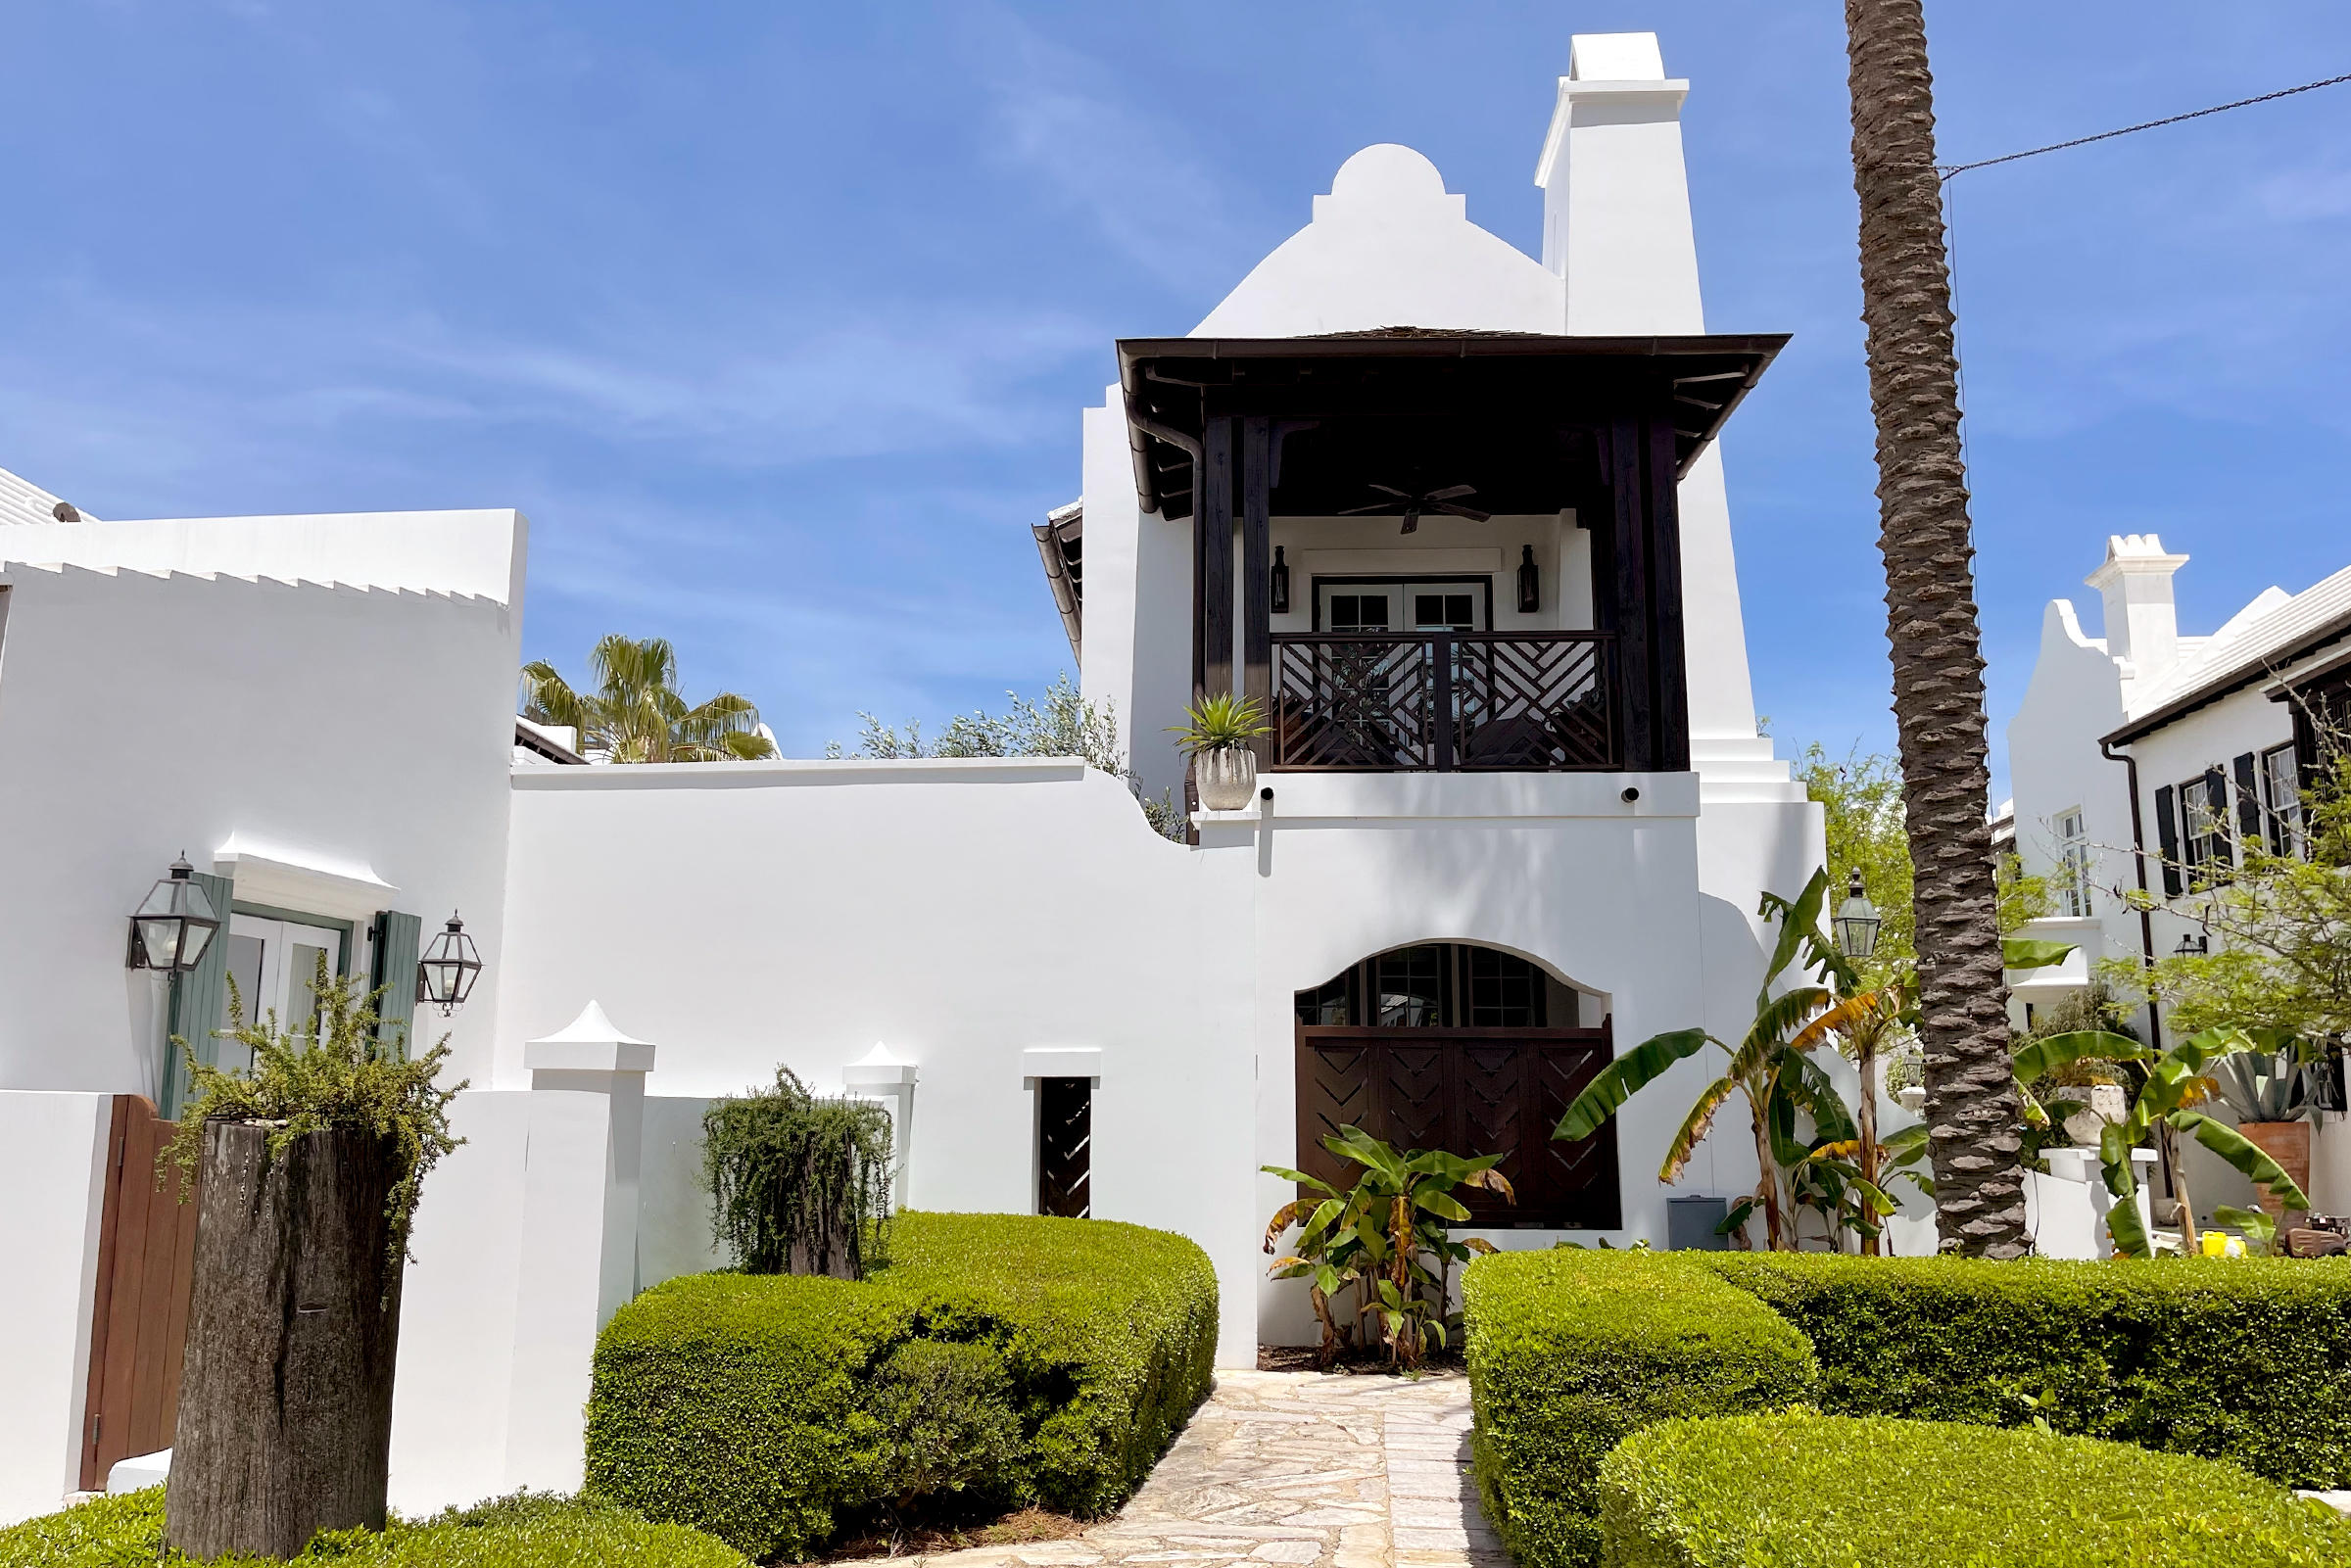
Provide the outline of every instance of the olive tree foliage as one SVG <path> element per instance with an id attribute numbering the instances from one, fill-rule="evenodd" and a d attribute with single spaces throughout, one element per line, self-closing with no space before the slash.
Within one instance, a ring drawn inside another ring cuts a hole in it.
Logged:
<path id="1" fill-rule="evenodd" d="M 2221 1025 L 2279 1031 L 2311 1042 L 2351 1036 L 2351 755 L 2339 735 L 2330 735 L 2313 787 L 2303 793 L 2300 852 L 2276 855 L 2258 834 L 2240 834 L 2234 864 L 2217 879 L 2211 867 L 2175 866 L 2183 891 L 2175 897 L 2128 894 L 2132 904 L 2162 909 L 2198 923 L 2211 936 L 2209 954 L 2161 957 L 2148 966 L 2132 959 L 2109 960 L 2102 968 L 2109 980 L 2149 992 L 2163 1005 L 2169 1027 L 2184 1035 Z"/>
<path id="2" fill-rule="evenodd" d="M 859 715 L 863 727 L 853 755 L 874 759 L 1025 757 L 1065 757 L 1078 759 L 1128 784 L 1154 832 L 1180 841 L 1188 826 L 1182 807 L 1166 790 L 1156 799 L 1146 795 L 1119 741 L 1114 705 L 1088 702 L 1064 671 L 1036 701 L 1007 690 L 1008 710 L 997 716 L 979 709 L 950 719 L 934 739 L 925 739 L 919 721 L 909 721 L 901 731 L 863 711 Z M 828 743 L 827 757 L 839 759 L 851 754 L 840 741 Z"/>

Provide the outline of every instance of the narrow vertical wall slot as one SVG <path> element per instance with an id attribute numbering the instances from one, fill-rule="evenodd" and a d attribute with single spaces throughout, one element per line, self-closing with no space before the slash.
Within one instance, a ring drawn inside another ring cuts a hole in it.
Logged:
<path id="1" fill-rule="evenodd" d="M 1091 1077 L 1043 1077 L 1038 1079 L 1038 1213 L 1065 1217 L 1090 1217 Z"/>

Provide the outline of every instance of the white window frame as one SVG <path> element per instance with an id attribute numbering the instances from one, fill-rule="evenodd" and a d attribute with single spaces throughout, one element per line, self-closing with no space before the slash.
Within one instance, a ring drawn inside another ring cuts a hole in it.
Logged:
<path id="1" fill-rule="evenodd" d="M 255 993 L 242 998 L 247 1021 L 259 1022 L 274 1010 L 280 1031 L 292 1033 L 306 1021 L 290 1012 L 296 980 L 307 984 L 309 975 L 297 975 L 288 962 L 288 949 L 297 943 L 328 952 L 330 975 L 345 974 L 353 956 L 349 950 L 353 934 L 339 925 L 310 925 L 300 920 L 232 910 L 227 936 L 245 936 L 263 942 L 262 961 Z M 234 1041 L 223 1038 L 217 1064 L 225 1070 L 242 1071 L 250 1067 L 250 1053 Z"/>
<path id="2" fill-rule="evenodd" d="M 2265 847 L 2271 854 L 2300 857 L 2306 853 L 2302 822 L 2302 803 L 2299 786 L 2299 759 L 2292 741 L 2261 751 L 2258 764 Z"/>
<path id="3" fill-rule="evenodd" d="M 2087 917 L 2093 913 L 2090 889 L 2091 859 L 2083 807 L 2075 806 L 2060 810 L 2053 818 L 2053 829 L 2057 842 L 2058 896 L 2065 914 L 2071 917 Z"/>

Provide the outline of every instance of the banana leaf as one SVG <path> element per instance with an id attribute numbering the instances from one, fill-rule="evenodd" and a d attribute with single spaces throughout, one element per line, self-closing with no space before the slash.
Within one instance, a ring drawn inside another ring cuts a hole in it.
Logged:
<path id="1" fill-rule="evenodd" d="M 2001 941 L 2002 968 L 2009 971 L 2029 971 L 2051 967 L 2060 963 L 2077 950 L 2077 944 L 2004 936 Z"/>
<path id="2" fill-rule="evenodd" d="M 2114 1202 L 2106 1216 L 2108 1230 L 2118 1254 L 2135 1259 L 2152 1257 L 2152 1241 L 2143 1223 L 2136 1202 L 2137 1187 L 2130 1154 L 2135 1145 L 2135 1135 L 2127 1125 L 2110 1123 L 2101 1129 L 2099 1150 L 2102 1175 Z"/>
<path id="3" fill-rule="evenodd" d="M 1415 1193 L 1413 1201 L 1417 1208 L 1450 1220 L 1466 1221 L 1470 1216 L 1465 1207 L 1444 1192 L 1431 1189 Z"/>
<path id="4" fill-rule="evenodd" d="M 2021 1086 L 2032 1083 L 2053 1072 L 2085 1060 L 2147 1060 L 2154 1053 L 2130 1036 L 2103 1030 L 2077 1030 L 2025 1041 L 2011 1056 L 2015 1078 Z"/>
<path id="5" fill-rule="evenodd" d="M 1738 1092 L 1741 1084 L 1726 1075 L 1710 1083 L 1696 1102 L 1670 1143 L 1659 1171 L 1659 1182 L 1670 1185 L 1678 1179 L 1698 1146 L 1706 1135 L 1716 1115 L 1732 1094 Z"/>
<path id="6" fill-rule="evenodd" d="M 2266 1212 L 2220 1205 L 2213 1212 L 2212 1217 L 2216 1224 L 2236 1228 L 2242 1233 L 2250 1249 L 2264 1255 L 2274 1254 L 2277 1226 Z"/>
<path id="7" fill-rule="evenodd" d="M 1648 1039 L 1603 1069 L 1572 1103 L 1552 1134 L 1554 1139 L 1575 1141 L 1591 1136 L 1635 1093 L 1708 1043 L 1717 1043 L 1702 1028 L 1664 1032 Z"/>
<path id="8" fill-rule="evenodd" d="M 1816 927 L 1830 882 L 1825 867 L 1815 872 L 1796 900 L 1790 902 L 1768 892 L 1763 895 L 1758 914 L 1780 913 L 1778 937 L 1755 1003 L 1759 1014 L 1771 1002 L 1771 987 L 1792 961 L 1809 934 L 1817 950 L 1819 946 Z"/>
<path id="9" fill-rule="evenodd" d="M 2285 1209 L 2307 1211 L 2310 1207 L 2309 1200 L 2289 1174 L 2267 1154 L 2235 1128 L 2200 1113 L 2184 1110 L 2173 1112 L 2167 1119 L 2173 1127 L 2192 1135 L 2199 1144 L 2217 1155 L 2269 1193 Z"/>
<path id="10" fill-rule="evenodd" d="M 1833 999 L 1829 991 L 1819 986 L 1797 987 L 1762 1004 L 1725 1070 L 1732 1076 L 1747 1079 L 1763 1070 L 1775 1055 L 1786 1049 L 1786 1041 L 1816 1013 L 1828 1007 Z"/>
<path id="11" fill-rule="evenodd" d="M 1778 1078 L 1813 1119 L 1816 1138 L 1837 1141 L 1858 1138 L 1858 1130 L 1851 1113 L 1825 1070 L 1809 1056 L 1792 1053 L 1783 1060 Z"/>
<path id="12" fill-rule="evenodd" d="M 1298 1185 L 1308 1186 L 1328 1195 L 1337 1196 L 1337 1190 L 1326 1182 L 1295 1168 L 1268 1164 L 1260 1166 L 1261 1172 L 1271 1174 Z"/>
<path id="13" fill-rule="evenodd" d="M 1911 1164 L 1928 1155 L 1930 1147 L 1930 1132 L 1926 1123 L 1920 1122 L 1899 1129 L 1879 1139 L 1879 1146 L 1888 1168 Z"/>

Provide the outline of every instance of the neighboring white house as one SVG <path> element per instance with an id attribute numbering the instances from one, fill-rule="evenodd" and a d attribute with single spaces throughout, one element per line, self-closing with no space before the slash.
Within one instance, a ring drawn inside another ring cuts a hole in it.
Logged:
<path id="1" fill-rule="evenodd" d="M 2140 914 L 2125 897 L 2142 888 L 2158 900 L 2183 892 L 2184 881 L 2238 859 L 2246 842 L 2286 854 L 2299 843 L 2300 795 L 2315 756 L 2313 713 L 2342 714 L 2351 678 L 2351 568 L 2294 594 L 2271 586 L 2207 637 L 2181 634 L 2172 580 L 2189 557 L 2167 551 L 2154 534 L 2110 537 L 2105 557 L 2085 581 L 2101 594 L 2101 637 L 2086 636 L 2071 600 L 2055 598 L 2045 608 L 2039 655 L 2024 699 L 2007 732 L 2014 848 L 2025 871 L 2049 878 L 2059 908 L 2024 934 L 2081 944 L 2061 967 L 2010 975 L 2016 1020 L 2085 985 L 2098 960 L 2168 956 L 2211 939 L 2199 925 L 2166 910 Z M 2314 1145 L 2313 1199 L 2324 1212 L 2351 1211 L 2351 1132 L 2331 1117 Z M 2241 1177 L 2198 1150 L 2194 1186 L 2234 1203 L 2250 1199 Z"/>
<path id="2" fill-rule="evenodd" d="M 1382 144 L 1348 159 L 1301 227 L 1186 335 L 1122 340 L 1120 383 L 1083 415 L 1081 497 L 1035 531 L 1087 697 L 1110 706 L 1149 791 L 1187 788 L 1166 733 L 1197 690 L 1238 690 L 1266 704 L 1260 796 L 1240 811 L 1194 813 L 1192 844 L 1153 833 L 1125 784 L 1072 761 L 1007 760 L 577 766 L 576 736 L 514 721 L 524 526 L 511 511 L 135 523 L 58 522 L 28 486 L 0 531 L 0 830 L 13 851 L 0 933 L 0 1181 L 60 1198 L 0 1219 L 0 1249 L 36 1262 L 36 1289 L 0 1294 L 15 1360 L 1 1373 L 0 1516 L 51 1502 L 104 1449 L 91 1347 L 112 1094 L 159 1094 L 168 1026 L 217 1017 L 222 966 L 168 985 L 124 965 L 126 916 L 181 851 L 231 902 L 236 964 L 309 954 L 392 982 L 453 908 L 479 941 L 485 970 L 452 1032 L 466 1145 L 426 1186 L 404 1307 L 393 1500 L 408 1508 L 577 1480 L 588 1349 L 602 1318 L 634 1290 L 712 1260 L 694 1166 L 702 1106 L 776 1073 L 886 1099 L 900 1128 L 901 1200 L 921 1208 L 1085 1212 L 1183 1231 L 1210 1252 L 1223 1285 L 1222 1364 L 1252 1365 L 1257 1343 L 1312 1337 L 1304 1291 L 1263 1280 L 1262 1224 L 1291 1190 L 1259 1165 L 1319 1163 L 1318 1133 L 1352 1118 L 1404 1143 L 1507 1151 L 1522 1202 L 1479 1214 L 1498 1245 L 1666 1239 L 1660 1153 L 1712 1068 L 1685 1062 L 1586 1145 L 1553 1144 L 1548 1128 L 1611 1052 L 1667 1028 L 1743 1032 L 1762 971 L 1758 895 L 1796 893 L 1822 860 L 1821 818 L 1755 726 L 1718 433 L 1784 339 L 1705 334 L 1682 155 L 1680 103 L 1651 34 L 1577 37 L 1537 166 L 1547 236 L 1540 261 L 1477 227 L 1419 153 Z M 1730 1196 L 1754 1184 L 1752 1142 L 1733 1127 L 1694 1162 L 1682 1193 Z"/>

